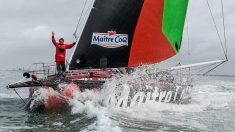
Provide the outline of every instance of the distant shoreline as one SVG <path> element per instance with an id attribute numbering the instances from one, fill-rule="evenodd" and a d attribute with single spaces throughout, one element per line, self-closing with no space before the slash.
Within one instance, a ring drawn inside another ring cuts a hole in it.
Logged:
<path id="1" fill-rule="evenodd" d="M 235 77 L 235 75 L 204 75 L 207 76 L 212 76 L 225 77 Z"/>

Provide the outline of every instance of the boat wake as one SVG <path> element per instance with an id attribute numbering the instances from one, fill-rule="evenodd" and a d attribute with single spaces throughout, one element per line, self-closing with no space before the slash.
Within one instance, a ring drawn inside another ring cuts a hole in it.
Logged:
<path id="1" fill-rule="evenodd" d="M 125 107 L 111 106 L 106 104 L 105 98 L 112 94 L 116 87 L 111 87 L 117 84 L 111 83 L 110 85 L 106 84 L 107 89 L 104 88 L 101 92 L 93 93 L 95 92 L 88 91 L 78 94 L 75 99 L 70 102 L 72 106 L 72 114 L 79 113 L 84 114 L 84 112 L 89 119 L 93 117 L 98 118 L 96 122 L 84 130 L 87 131 L 122 131 L 122 129 L 130 131 L 141 130 L 145 131 L 158 130 L 168 131 L 166 130 L 180 130 L 193 131 L 208 130 L 208 126 L 202 122 L 201 112 L 206 114 L 208 110 L 221 109 L 228 107 L 231 102 L 235 100 L 235 91 L 231 92 L 227 88 L 225 92 L 224 89 L 228 87 L 225 83 L 221 84 L 221 82 L 213 82 L 209 84 L 202 81 L 200 84 L 195 84 L 194 88 L 191 93 L 191 98 L 189 103 L 185 104 L 179 104 L 159 102 L 151 102 L 141 103 L 138 105 L 131 107 Z M 230 90 L 235 90 L 235 83 Z M 222 87 L 218 85 L 224 85 Z M 211 85 L 214 83 L 216 85 Z"/>
<path id="2" fill-rule="evenodd" d="M 70 104 L 72 107 L 72 114 L 85 114 L 87 118 L 96 118 L 96 121 L 85 129 L 82 131 L 96 131 L 100 132 L 107 131 L 112 131 L 117 132 L 121 131 L 117 124 L 111 119 L 109 114 L 110 114 L 109 108 L 108 108 L 104 106 L 102 101 L 104 97 L 102 97 L 100 93 L 96 93 L 88 90 L 87 91 L 80 93 L 78 93 L 76 97 L 72 100 L 70 100 Z"/>
<path id="3" fill-rule="evenodd" d="M 214 130 L 209 123 L 214 121 L 221 123 L 213 113 L 218 114 L 216 112 L 225 110 L 225 113 L 230 108 L 232 103 L 235 102 L 235 84 L 233 80 L 221 79 L 215 79 L 211 77 L 195 77 L 192 79 L 196 80 L 201 79 L 198 81 L 193 81 L 194 88 L 191 90 L 190 99 L 187 103 L 169 103 L 154 101 L 145 102 L 131 107 L 123 107 L 107 104 L 107 98 L 117 91 L 122 92 L 122 88 L 118 87 L 120 83 L 124 84 L 129 81 L 143 76 L 147 72 L 140 72 L 125 76 L 117 77 L 106 83 L 101 91 L 95 91 L 87 90 L 80 93 L 76 93 L 75 97 L 68 102 L 71 107 L 71 114 L 74 115 L 80 114 L 87 119 L 94 119 L 94 122 L 93 122 L 83 129 L 83 131 L 153 131 L 157 130 L 162 131 L 175 131 L 179 130 L 188 131 L 201 131 Z M 76 119 L 69 122 L 73 125 L 81 121 L 81 117 L 75 117 Z M 4 92 L 0 94 L 0 98 L 9 98 L 9 94 Z M 62 127 L 64 124 L 54 122 L 53 125 Z M 45 98 L 45 94 L 39 94 Z M 224 119 L 222 116 L 218 119 Z M 14 94 L 14 93 L 11 94 L 11 98 Z"/>

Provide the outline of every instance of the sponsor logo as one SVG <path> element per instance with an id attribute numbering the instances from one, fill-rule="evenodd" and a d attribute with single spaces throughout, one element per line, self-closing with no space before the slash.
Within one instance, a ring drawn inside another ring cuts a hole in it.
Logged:
<path id="1" fill-rule="evenodd" d="M 122 107 L 131 107 L 150 102 L 154 103 L 155 102 L 174 103 L 178 104 L 182 102 L 190 99 L 191 87 L 192 86 L 185 86 L 187 87 L 179 86 L 175 86 L 174 89 L 169 90 L 165 89 L 164 90 L 155 86 L 155 87 L 147 85 L 145 86 L 148 91 L 141 90 L 135 91 L 129 86 L 125 84 L 122 92 L 118 94 L 120 96 L 116 96 L 118 95 L 114 93 L 112 94 L 107 98 L 106 97 L 105 103 L 107 106 Z"/>
<path id="2" fill-rule="evenodd" d="M 162 71 L 164 72 L 159 72 L 155 74 L 149 74 L 133 80 L 129 81 L 128 82 L 118 86 L 117 90 L 115 89 L 113 93 L 107 97 L 105 101 L 105 105 L 113 107 L 132 107 L 151 102 L 151 104 L 155 102 L 160 103 L 173 103 L 178 104 L 182 103 L 183 104 L 189 102 L 191 98 L 192 86 L 185 77 L 182 81 L 181 84 L 175 83 L 176 80 L 170 73 Z"/>
<path id="3" fill-rule="evenodd" d="M 93 44 L 101 46 L 107 48 L 116 48 L 124 46 L 128 46 L 128 35 L 126 34 L 116 34 L 116 32 L 114 31 L 108 31 L 108 33 L 93 33 L 92 38 L 92 43 L 91 41 L 92 46 Z"/>

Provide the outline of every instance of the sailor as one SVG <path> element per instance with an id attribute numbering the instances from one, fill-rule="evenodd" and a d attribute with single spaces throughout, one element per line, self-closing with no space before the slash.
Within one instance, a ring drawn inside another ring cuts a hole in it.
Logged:
<path id="1" fill-rule="evenodd" d="M 54 36 L 54 32 L 52 32 L 52 42 L 56 48 L 56 52 L 55 57 L 56 66 L 58 74 L 62 74 L 64 73 L 66 69 L 65 67 L 65 63 L 66 49 L 70 49 L 77 43 L 75 42 L 72 44 L 64 44 L 64 39 L 62 38 L 59 39 L 59 43 L 57 42 L 56 41 Z"/>
<path id="2" fill-rule="evenodd" d="M 33 95 L 36 89 L 36 87 L 29 87 L 29 97 L 30 99 Z M 33 82 L 37 81 L 38 78 L 37 77 L 36 73 L 34 73 L 31 75 L 32 81 Z"/>

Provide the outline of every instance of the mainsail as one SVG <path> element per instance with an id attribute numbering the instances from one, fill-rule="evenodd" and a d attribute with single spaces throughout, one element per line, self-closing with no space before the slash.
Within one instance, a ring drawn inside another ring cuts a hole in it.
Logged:
<path id="1" fill-rule="evenodd" d="M 135 67 L 145 64 L 151 64 L 163 61 L 175 55 L 180 50 L 183 30 L 188 3 L 188 0 L 95 0 L 94 4 L 77 46 L 70 62 L 70 69 L 99 68 Z"/>

